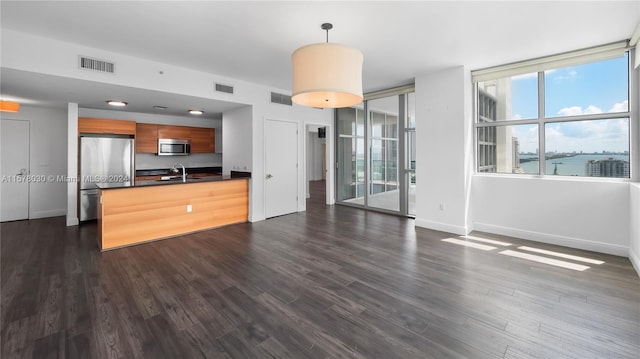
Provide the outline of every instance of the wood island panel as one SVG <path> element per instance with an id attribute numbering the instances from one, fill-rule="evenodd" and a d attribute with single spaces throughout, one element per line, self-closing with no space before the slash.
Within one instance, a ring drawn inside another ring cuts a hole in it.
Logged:
<path id="1" fill-rule="evenodd" d="M 110 189 L 100 190 L 101 200 L 98 216 L 98 244 L 102 251 L 217 227 L 230 224 L 246 222 L 248 218 L 248 179 L 235 179 L 219 181 Z M 186 208 L 190 203 L 193 212 L 188 213 Z"/>

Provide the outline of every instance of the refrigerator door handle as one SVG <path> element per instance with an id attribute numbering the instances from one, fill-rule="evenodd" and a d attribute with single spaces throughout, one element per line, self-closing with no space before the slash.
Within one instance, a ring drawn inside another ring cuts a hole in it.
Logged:
<path id="1" fill-rule="evenodd" d="M 80 191 L 83 196 L 94 196 L 98 195 L 98 190 L 96 189 L 92 189 L 88 190 L 82 190 Z"/>

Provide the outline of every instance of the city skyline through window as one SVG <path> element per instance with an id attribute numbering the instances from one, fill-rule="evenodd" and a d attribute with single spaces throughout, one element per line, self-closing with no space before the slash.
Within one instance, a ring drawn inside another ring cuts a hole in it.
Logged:
<path id="1" fill-rule="evenodd" d="M 544 174 L 551 175 L 613 177 L 630 177 L 629 53 L 625 52 L 624 57 L 498 79 L 478 82 L 477 115 L 477 172 L 516 173 L 538 174 L 542 166 L 539 162 L 540 148 L 544 148 Z M 544 101 L 537 101 L 540 96 Z"/>

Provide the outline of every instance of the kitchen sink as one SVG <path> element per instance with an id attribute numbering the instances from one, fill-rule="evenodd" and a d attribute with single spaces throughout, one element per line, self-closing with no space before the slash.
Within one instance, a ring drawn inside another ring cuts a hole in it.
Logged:
<path id="1" fill-rule="evenodd" d="M 182 182 L 182 176 L 166 176 L 156 180 L 154 181 L 161 182 Z M 200 180 L 206 177 L 195 177 L 187 176 L 187 182 L 194 180 Z"/>

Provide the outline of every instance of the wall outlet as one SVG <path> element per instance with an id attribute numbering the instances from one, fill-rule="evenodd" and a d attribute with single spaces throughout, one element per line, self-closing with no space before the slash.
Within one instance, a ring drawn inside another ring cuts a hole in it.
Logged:
<path id="1" fill-rule="evenodd" d="M 440 211 L 444 211 L 445 209 L 445 205 L 442 203 L 439 204 L 439 209 Z"/>
<path id="2" fill-rule="evenodd" d="M 192 205 L 190 204 L 189 203 L 186 207 L 186 211 L 187 213 L 191 213 L 192 211 Z"/>

